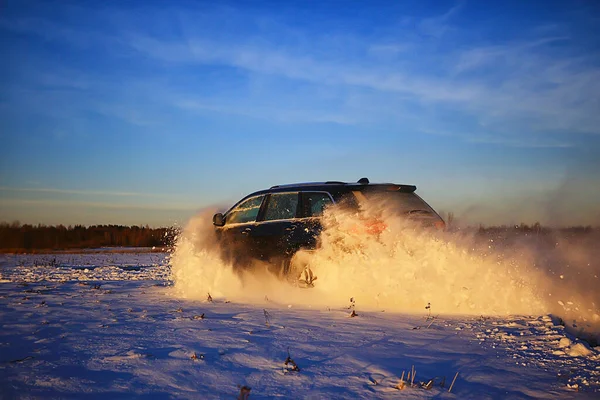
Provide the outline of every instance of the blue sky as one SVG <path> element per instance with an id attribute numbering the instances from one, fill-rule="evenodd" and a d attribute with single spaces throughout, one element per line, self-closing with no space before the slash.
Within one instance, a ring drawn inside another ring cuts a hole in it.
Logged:
<path id="1" fill-rule="evenodd" d="M 0 162 L 0 220 L 50 224 L 103 223 L 166 225 L 181 223 L 202 208 L 215 204 L 230 204 L 247 193 L 276 184 L 302 181 L 339 180 L 354 181 L 364 176 L 376 181 L 417 184 L 418 191 L 431 205 L 471 223 L 501 223 L 600 224 L 600 4 L 592 1 L 537 2 L 477 2 L 473 1 L 305 2 L 66 2 L 5 1 L 0 16 L 0 140 L 3 152 Z"/>

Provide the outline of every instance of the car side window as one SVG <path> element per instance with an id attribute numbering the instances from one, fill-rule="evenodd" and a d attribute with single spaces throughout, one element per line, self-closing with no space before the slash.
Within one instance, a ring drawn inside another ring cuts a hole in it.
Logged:
<path id="1" fill-rule="evenodd" d="M 245 200 L 229 213 L 226 218 L 226 224 L 243 223 L 252 222 L 256 221 L 262 202 L 265 196 L 263 195 Z"/>
<path id="2" fill-rule="evenodd" d="M 302 194 L 305 196 L 303 197 L 305 212 L 306 217 L 317 217 L 322 215 L 326 207 L 332 204 L 332 201 L 330 197 L 327 193 L 313 192 L 309 192 Z"/>
<path id="3" fill-rule="evenodd" d="M 298 191 L 293 193 L 275 193 L 270 195 L 265 213 L 264 220 L 267 221 L 287 219 L 291 219 L 296 217 L 298 202 Z"/>

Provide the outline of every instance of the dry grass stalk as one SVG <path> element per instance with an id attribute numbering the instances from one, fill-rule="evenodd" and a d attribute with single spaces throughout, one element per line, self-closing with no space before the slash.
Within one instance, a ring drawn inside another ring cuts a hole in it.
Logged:
<path id="1" fill-rule="evenodd" d="M 248 399 L 250 394 L 251 388 L 247 386 L 237 386 L 240 388 L 240 392 L 237 398 L 237 400 L 246 400 Z"/>
<path id="2" fill-rule="evenodd" d="M 403 371 L 400 379 L 396 387 L 396 389 L 401 390 L 403 390 L 405 386 L 404 375 L 405 374 L 404 371 Z"/>
<path id="3" fill-rule="evenodd" d="M 288 354 L 286 359 L 284 363 L 286 370 L 287 371 L 291 371 L 298 372 L 301 370 L 300 369 L 293 359 L 291 358 L 289 350 L 289 346 L 288 348 Z"/>
<path id="4" fill-rule="evenodd" d="M 454 378 L 449 388 L 448 392 L 452 392 L 451 391 L 456 380 L 459 373 L 457 370 L 457 373 L 456 373 Z"/>

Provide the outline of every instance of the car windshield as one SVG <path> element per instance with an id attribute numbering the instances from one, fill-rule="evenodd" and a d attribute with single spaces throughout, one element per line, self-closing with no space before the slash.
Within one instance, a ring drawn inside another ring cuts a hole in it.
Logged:
<path id="1" fill-rule="evenodd" d="M 255 221 L 258 215 L 264 196 L 258 196 L 246 200 L 239 204 L 239 205 L 229 212 L 226 218 L 226 224 L 246 223 Z"/>

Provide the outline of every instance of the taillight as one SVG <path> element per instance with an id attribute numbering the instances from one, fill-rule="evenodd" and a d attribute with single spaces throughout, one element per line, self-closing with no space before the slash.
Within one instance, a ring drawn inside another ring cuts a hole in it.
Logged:
<path id="1" fill-rule="evenodd" d="M 360 224 L 356 224 L 352 225 L 348 231 L 352 233 L 357 234 L 367 233 L 373 235 L 377 235 L 383 232 L 387 228 L 387 224 L 382 221 L 378 220 L 368 220 Z"/>
<path id="2" fill-rule="evenodd" d="M 373 220 L 365 223 L 367 233 L 372 234 L 379 234 L 384 231 L 387 227 L 387 225 L 382 221 L 377 220 Z"/>

